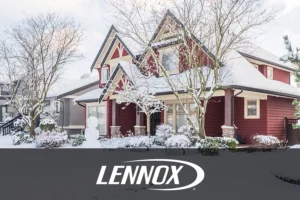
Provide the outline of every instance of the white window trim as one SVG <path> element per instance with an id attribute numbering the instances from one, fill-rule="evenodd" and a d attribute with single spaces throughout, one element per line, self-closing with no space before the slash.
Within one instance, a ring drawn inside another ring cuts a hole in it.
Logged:
<path id="1" fill-rule="evenodd" d="M 109 68 L 107 67 L 102 67 L 101 70 L 101 83 L 108 83 L 106 82 L 110 79 L 108 78 L 110 74 Z M 106 78 L 106 80 L 103 80 L 102 78 L 102 74 L 103 70 L 107 70 L 107 71 L 109 74 Z"/>
<path id="2" fill-rule="evenodd" d="M 271 67 L 267 67 L 267 78 L 273 80 L 273 68 Z M 268 72 L 270 69 L 271 72 L 271 76 L 268 76 Z"/>
<path id="3" fill-rule="evenodd" d="M 244 98 L 244 118 L 247 119 L 260 119 L 260 99 L 254 99 L 248 98 Z M 256 100 L 257 108 L 257 115 L 253 116 L 249 116 L 248 113 L 248 108 L 247 110 L 248 105 L 248 101 L 251 100 Z"/>
<path id="4" fill-rule="evenodd" d="M 162 63 L 162 57 L 161 55 L 165 53 L 174 52 L 174 49 L 172 48 L 179 48 L 179 45 L 175 45 L 177 46 L 173 46 L 162 48 L 159 50 L 160 57 L 159 55 L 160 63 Z M 176 53 L 177 55 L 177 65 L 175 70 L 171 72 L 169 72 L 169 75 L 178 74 L 179 72 L 179 67 L 180 61 L 178 52 Z M 159 70 L 159 76 L 163 76 L 163 75 L 160 69 Z"/>

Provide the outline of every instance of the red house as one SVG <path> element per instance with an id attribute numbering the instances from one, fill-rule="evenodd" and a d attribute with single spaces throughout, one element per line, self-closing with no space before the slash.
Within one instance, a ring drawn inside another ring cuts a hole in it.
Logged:
<path id="1" fill-rule="evenodd" d="M 218 90 L 213 96 L 208 105 L 205 122 L 206 132 L 207 136 L 221 136 L 230 132 L 230 135 L 236 126 L 236 137 L 245 142 L 250 144 L 252 135 L 261 134 L 272 135 L 281 139 L 285 139 L 285 117 L 293 118 L 295 111 L 292 101 L 300 98 L 300 89 L 291 85 L 291 78 L 295 70 L 294 68 L 280 61 L 278 57 L 258 47 L 251 51 L 237 51 L 233 52 L 234 59 L 228 61 L 228 67 L 230 65 L 231 75 L 222 82 L 222 90 Z M 123 109 L 124 106 L 117 104 L 118 95 L 107 89 L 113 85 L 122 84 L 123 77 L 131 78 L 138 75 L 140 66 L 133 64 L 136 57 L 120 37 L 116 28 L 112 25 L 91 67 L 91 70 L 96 69 L 99 73 L 99 89 L 94 90 L 76 98 L 75 101 L 85 106 L 86 118 L 93 116 L 99 118 L 99 126 L 100 134 L 108 136 L 116 129 L 120 129 L 122 135 L 129 130 L 133 132 L 147 124 L 143 113 L 138 112 L 138 108 L 133 104 Z M 164 90 L 160 90 L 156 93 L 156 97 L 162 100 L 164 104 L 174 108 L 152 115 L 151 120 L 151 133 L 154 133 L 156 125 L 163 124 L 168 124 L 174 127 L 176 131 L 180 126 L 188 124 L 184 114 L 180 110 L 178 104 L 174 95 L 170 89 L 165 88 Z M 167 12 L 152 39 L 152 47 L 156 46 L 159 56 L 167 56 L 174 59 L 173 66 L 168 66 L 168 70 L 176 75 L 184 72 L 179 67 L 181 61 L 174 54 L 171 50 L 168 44 L 162 45 L 165 40 L 170 36 L 166 28 L 171 23 L 183 26 L 179 20 L 171 13 Z M 201 49 L 199 54 L 207 64 L 212 61 L 212 55 L 205 49 Z M 145 51 L 139 58 L 140 63 L 151 63 L 153 57 Z M 193 114 L 193 105 L 191 99 L 187 98 L 184 101 L 188 109 Z M 159 70 L 154 67 L 158 72 L 152 79 L 159 80 L 163 78 L 160 74 Z M 192 38 L 197 43 L 197 38 Z M 173 43 L 170 45 L 181 45 Z"/>

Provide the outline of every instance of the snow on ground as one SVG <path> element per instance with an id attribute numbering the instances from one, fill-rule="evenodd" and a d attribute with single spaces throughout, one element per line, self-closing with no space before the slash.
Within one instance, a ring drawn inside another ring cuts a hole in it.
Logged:
<path id="1" fill-rule="evenodd" d="M 34 143 L 30 144 L 29 144 L 13 145 L 12 136 L 10 135 L 4 135 L 6 136 L 0 135 L 0 148 L 37 148 L 35 144 Z"/>
<path id="2" fill-rule="evenodd" d="M 290 149 L 300 149 L 300 144 L 296 144 L 298 145 L 291 146 Z"/>

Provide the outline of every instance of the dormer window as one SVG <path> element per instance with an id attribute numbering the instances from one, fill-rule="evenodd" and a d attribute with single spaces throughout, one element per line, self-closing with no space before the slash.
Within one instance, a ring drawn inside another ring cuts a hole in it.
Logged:
<path id="1" fill-rule="evenodd" d="M 101 82 L 104 83 L 108 81 L 109 77 L 109 68 L 107 67 L 103 67 L 101 70 Z"/>
<path id="2" fill-rule="evenodd" d="M 267 78 L 269 79 L 273 79 L 273 68 L 271 67 L 267 67 Z"/>
<path id="3" fill-rule="evenodd" d="M 161 56 L 161 63 L 162 65 L 166 70 L 169 74 L 174 74 L 178 73 L 178 69 L 179 59 L 177 53 L 171 48 L 167 49 L 169 50 L 162 51 Z"/>

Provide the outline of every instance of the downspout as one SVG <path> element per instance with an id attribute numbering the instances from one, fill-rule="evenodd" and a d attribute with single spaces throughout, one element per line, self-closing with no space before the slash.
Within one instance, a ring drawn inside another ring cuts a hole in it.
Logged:
<path id="1" fill-rule="evenodd" d="M 235 139 L 237 137 L 236 133 L 236 129 L 237 129 L 235 125 L 235 116 L 234 111 L 235 99 L 234 101 L 235 97 L 236 97 L 242 93 L 243 93 L 243 89 L 241 89 L 241 91 L 235 95 L 234 94 L 231 98 L 231 123 L 234 128 L 234 135 Z"/>
<path id="2" fill-rule="evenodd" d="M 64 121 L 64 101 L 57 99 L 57 98 L 56 96 L 55 100 L 61 102 L 63 106 L 62 113 L 62 129 L 63 131 Z"/>
<path id="3" fill-rule="evenodd" d="M 86 107 L 87 106 L 83 105 L 76 101 L 76 103 L 80 106 L 84 108 L 86 108 Z M 85 116 L 84 114 L 85 118 L 85 129 L 86 127 L 86 109 L 85 110 Z M 85 130 L 83 130 L 83 135 L 85 135 Z"/>

